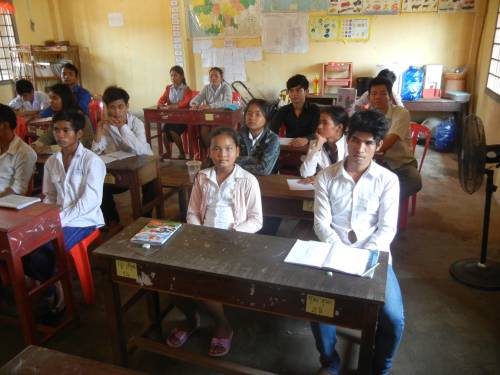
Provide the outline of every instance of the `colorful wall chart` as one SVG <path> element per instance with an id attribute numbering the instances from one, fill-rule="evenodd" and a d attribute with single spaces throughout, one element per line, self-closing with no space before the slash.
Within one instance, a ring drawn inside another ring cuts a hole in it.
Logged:
<path id="1" fill-rule="evenodd" d="M 475 0 L 439 0 L 439 4 L 438 11 L 441 12 L 453 12 L 474 11 L 475 9 Z"/>
<path id="2" fill-rule="evenodd" d="M 437 12 L 438 0 L 403 0 L 402 5 L 402 12 L 410 13 L 419 12 Z"/>
<path id="3" fill-rule="evenodd" d="M 328 9 L 328 14 L 336 14 L 340 15 L 349 14 L 360 14 L 363 9 L 363 0 L 329 0 Z"/>
<path id="4" fill-rule="evenodd" d="M 333 41 L 338 39 L 339 21 L 339 17 L 335 16 L 318 16 L 310 15 L 309 18 L 308 30 L 309 34 L 309 39 L 312 41 Z"/>
<path id="5" fill-rule="evenodd" d="M 327 10 L 328 0 L 261 0 L 262 12 L 306 12 L 325 11 Z"/>
<path id="6" fill-rule="evenodd" d="M 342 17 L 340 24 L 340 28 L 339 39 L 346 41 L 365 41 L 369 40 L 370 34 L 370 18 L 368 17 L 352 16 L 354 17 Z"/>
<path id="7" fill-rule="evenodd" d="M 364 0 L 363 13 L 366 14 L 398 14 L 400 11 L 400 0 Z"/>

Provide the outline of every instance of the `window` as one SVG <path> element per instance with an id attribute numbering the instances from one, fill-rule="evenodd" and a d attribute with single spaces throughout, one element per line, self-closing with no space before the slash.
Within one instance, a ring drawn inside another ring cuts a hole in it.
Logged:
<path id="1" fill-rule="evenodd" d="M 491 56 L 488 76 L 486 88 L 500 98 L 500 6 L 499 8 L 495 31 L 494 39 Z"/>
<path id="2" fill-rule="evenodd" d="M 17 35 L 13 16 L 4 10 L 0 10 L 0 81 L 5 81 L 13 79 L 13 72 L 12 63 L 10 55 L 10 48 L 15 47 L 17 40 Z"/>

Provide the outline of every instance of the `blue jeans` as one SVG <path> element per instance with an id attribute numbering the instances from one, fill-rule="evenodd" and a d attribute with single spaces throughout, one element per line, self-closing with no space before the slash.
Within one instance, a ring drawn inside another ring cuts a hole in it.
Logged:
<path id="1" fill-rule="evenodd" d="M 375 347 L 372 368 L 372 374 L 387 374 L 389 370 L 392 366 L 392 362 L 399 345 L 404 329 L 404 313 L 402 297 L 398 281 L 391 265 L 388 268 L 385 298 L 385 302 L 379 312 L 377 328 L 375 339 Z M 322 323 L 311 322 L 312 329 L 315 339 L 317 348 L 320 353 L 320 360 L 322 367 L 326 369 L 333 374 L 338 374 L 341 360 L 335 348 L 336 342 L 336 326 Z"/>

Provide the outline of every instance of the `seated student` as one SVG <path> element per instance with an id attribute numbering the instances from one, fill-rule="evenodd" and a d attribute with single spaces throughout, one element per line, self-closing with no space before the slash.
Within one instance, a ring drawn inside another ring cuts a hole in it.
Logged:
<path id="1" fill-rule="evenodd" d="M 79 72 L 76 66 L 70 63 L 65 63 L 62 68 L 61 73 L 61 79 L 62 83 L 68 85 L 71 89 L 79 106 L 88 117 L 89 115 L 89 104 L 92 99 L 90 92 L 82 87 L 78 83 L 78 78 Z"/>
<path id="2" fill-rule="evenodd" d="M 33 149 L 17 136 L 15 134 L 15 130 L 17 123 L 16 115 L 10 107 L 0 103 L 0 196 L 14 194 L 25 195 L 28 191 L 29 183 L 33 174 L 37 156 Z"/>
<path id="3" fill-rule="evenodd" d="M 355 102 L 355 107 L 361 109 L 366 109 L 369 105 L 369 99 L 368 97 L 369 93 L 367 89 Z M 390 81 L 393 86 L 396 80 L 396 75 L 391 70 L 387 69 L 383 69 L 378 73 L 376 77 L 381 77 L 386 79 Z M 404 107 L 401 97 L 396 91 L 392 90 L 392 104 L 399 106 Z"/>
<path id="4" fill-rule="evenodd" d="M 170 68 L 170 75 L 172 84 L 167 86 L 164 92 L 157 103 L 158 108 L 163 107 L 169 109 L 188 108 L 192 95 L 192 91 L 187 85 L 183 68 L 177 65 Z M 179 150 L 179 159 L 185 159 L 185 153 L 182 141 L 180 135 L 186 131 L 186 124 L 165 124 L 164 127 L 165 134 L 164 143 L 166 149 L 170 148 L 170 142 L 174 142 Z"/>
<path id="5" fill-rule="evenodd" d="M 64 244 L 67 251 L 99 227 L 104 224 L 103 216 L 100 207 L 102 196 L 102 192 L 106 170 L 104 163 L 100 158 L 81 144 L 85 122 L 84 115 L 74 109 L 57 111 L 54 116 L 54 136 L 61 150 L 48 159 L 44 166 L 43 187 L 44 203 L 55 204 L 59 206 L 61 223 L 64 234 Z M 48 280 L 54 273 L 54 250 L 52 243 L 48 243 L 22 259 L 26 274 L 31 278 L 42 282 Z M 50 290 L 53 303 L 51 307 L 56 313 L 63 307 L 62 295 L 54 296 L 54 290 Z"/>
<path id="6" fill-rule="evenodd" d="M 410 114 L 405 108 L 391 104 L 392 85 L 390 81 L 384 78 L 375 78 L 369 82 L 369 94 L 370 108 L 376 109 L 384 113 L 389 121 L 389 130 L 379 151 L 383 156 L 384 163 L 398 176 L 400 184 L 400 196 L 401 200 L 406 198 L 421 190 L 422 186 L 421 177 L 417 168 L 417 162 L 413 155 L 411 141 Z"/>
<path id="7" fill-rule="evenodd" d="M 274 117 L 271 124 L 271 129 L 278 135 L 280 128 L 284 124 L 286 131 L 284 137 L 295 138 L 290 145 L 297 147 L 305 146 L 313 136 L 319 121 L 320 112 L 319 107 L 312 103 L 306 102 L 306 96 L 308 91 L 309 83 L 307 79 L 304 75 L 298 74 L 291 77 L 287 82 L 287 90 L 291 103 L 280 108 Z"/>
<path id="8" fill-rule="evenodd" d="M 248 104 L 245 111 L 245 124 L 241 129 L 239 133 L 240 137 L 240 155 L 237 160 L 237 164 L 249 172 L 255 175 L 268 175 L 272 173 L 278 159 L 280 151 L 279 137 L 268 128 L 267 123 L 268 105 L 265 100 L 259 99 L 252 99 Z"/>
<path id="9" fill-rule="evenodd" d="M 212 67 L 209 71 L 209 79 L 210 83 L 203 88 L 198 95 L 193 98 L 190 103 L 191 109 L 223 108 L 232 103 L 232 90 L 230 85 L 224 81 L 222 68 L 216 67 Z M 212 127 L 208 126 L 200 126 L 201 139 L 206 149 L 209 149 L 209 133 Z"/>
<path id="10" fill-rule="evenodd" d="M 344 132 L 348 120 L 348 116 L 346 112 L 342 107 L 336 106 L 321 108 L 319 124 L 316 130 L 315 137 L 310 143 L 308 152 L 300 168 L 300 175 L 306 179 L 302 182 L 314 182 L 314 176 L 321 170 L 328 166 L 344 159 L 347 155 L 347 148 L 346 139 Z"/>
<path id="11" fill-rule="evenodd" d="M 21 79 L 15 82 L 15 88 L 17 96 L 8 103 L 9 107 L 16 111 L 41 111 L 49 106 L 49 97 L 44 93 L 40 91 L 35 91 L 32 84 L 29 80 Z"/>
<path id="12" fill-rule="evenodd" d="M 104 117 L 98 124 L 92 145 L 92 149 L 96 154 L 110 153 L 116 151 L 123 151 L 139 155 L 153 155 L 152 150 L 146 139 L 144 125 L 142 121 L 129 112 L 129 94 L 123 89 L 115 86 L 111 86 L 105 89 L 102 99 L 106 106 L 106 112 Z M 120 222 L 113 195 L 126 191 L 127 189 L 110 186 L 105 186 L 103 193 L 103 202 L 101 208 L 104 215 L 105 221 L 108 226 Z M 152 183 L 148 183 L 143 186 L 143 201 L 147 202 L 151 201 L 154 195 L 154 188 Z"/>
<path id="13" fill-rule="evenodd" d="M 314 209 L 314 230 L 319 239 L 324 242 L 389 252 L 391 243 L 397 231 L 399 187 L 397 177 L 392 172 L 373 161 L 374 153 L 382 147 L 384 136 L 387 130 L 387 119 L 378 111 L 368 110 L 352 115 L 347 134 L 348 156 L 344 160 L 326 168 L 319 173 L 316 182 Z M 371 374 L 387 374 L 392 365 L 404 328 L 404 317 L 402 297 L 398 281 L 391 264 L 388 265 L 385 302 L 379 313 L 377 329 L 375 337 L 375 347 Z M 335 349 L 336 339 L 336 327 L 325 323 L 311 323 L 322 367 L 318 374 L 338 374 L 340 369 L 340 357 Z M 346 246 L 345 251 L 350 251 Z"/>
<path id="14" fill-rule="evenodd" d="M 187 223 L 250 233 L 256 233 L 262 226 L 262 210 L 259 183 L 255 177 L 234 163 L 239 154 L 238 135 L 233 129 L 221 127 L 213 130 L 210 136 L 210 157 L 214 166 L 199 172 L 195 179 L 187 213 Z M 216 323 L 214 334 L 208 352 L 210 356 L 218 357 L 226 355 L 230 349 L 233 331 L 224 313 L 223 304 L 208 301 L 203 303 Z M 195 300 L 176 298 L 175 304 L 185 313 L 187 321 L 184 327 L 173 328 L 167 339 L 167 344 L 172 347 L 177 348 L 181 347 L 199 326 L 199 316 L 197 312 Z"/>
<path id="15" fill-rule="evenodd" d="M 58 83 L 49 88 L 50 107 L 40 113 L 40 117 L 46 117 L 55 116 L 59 111 L 73 109 L 80 110 L 68 85 Z M 37 152 L 42 152 L 46 147 L 43 146 L 50 146 L 56 144 L 55 136 L 53 130 L 53 125 L 51 125 L 46 133 L 38 138 L 32 145 Z M 89 118 L 84 116 L 85 123 L 81 142 L 85 148 L 90 148 L 93 140 L 93 128 Z"/>

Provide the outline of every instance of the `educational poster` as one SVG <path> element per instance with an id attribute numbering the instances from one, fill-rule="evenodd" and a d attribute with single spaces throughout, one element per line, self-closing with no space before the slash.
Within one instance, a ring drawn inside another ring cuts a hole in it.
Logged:
<path id="1" fill-rule="evenodd" d="M 309 12 L 326 11 L 328 4 L 328 0 L 261 0 L 262 12 Z"/>
<path id="2" fill-rule="evenodd" d="M 338 39 L 339 17 L 335 16 L 309 16 L 309 23 L 308 27 L 309 35 L 309 39 L 312 41 L 333 41 Z"/>
<path id="3" fill-rule="evenodd" d="M 230 37 L 257 37 L 261 35 L 260 22 L 260 11 L 257 0 L 188 0 L 186 3 L 189 22 L 189 28 L 191 37 L 212 38 L 232 36 Z"/>
<path id="4" fill-rule="evenodd" d="M 346 41 L 365 41 L 369 40 L 370 34 L 370 21 L 369 17 L 343 17 L 340 23 L 340 28 L 339 39 Z"/>
<path id="5" fill-rule="evenodd" d="M 350 14 L 361 14 L 363 7 L 363 0 L 329 0 L 328 9 L 328 13 L 331 14 L 347 15 Z"/>
<path id="6" fill-rule="evenodd" d="M 438 8 L 439 12 L 462 12 L 466 11 L 470 12 L 475 10 L 475 0 L 439 0 L 439 6 Z"/>
<path id="7" fill-rule="evenodd" d="M 308 31 L 307 15 L 303 13 L 268 13 L 263 15 L 262 20 L 262 46 L 264 51 L 274 53 L 306 53 L 308 50 Z"/>
<path id="8" fill-rule="evenodd" d="M 403 0 L 402 5 L 402 12 L 412 13 L 417 12 L 436 12 L 438 8 L 438 0 Z"/>
<path id="9" fill-rule="evenodd" d="M 364 0 L 364 4 L 363 13 L 366 14 L 396 14 L 400 13 L 400 0 Z"/>

